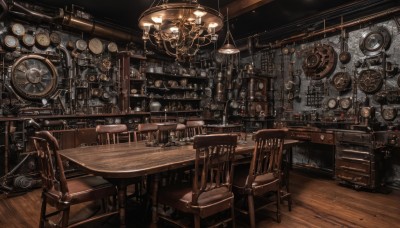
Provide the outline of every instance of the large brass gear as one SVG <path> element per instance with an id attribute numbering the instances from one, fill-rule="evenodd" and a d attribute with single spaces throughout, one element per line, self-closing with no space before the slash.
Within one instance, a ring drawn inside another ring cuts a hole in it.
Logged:
<path id="1" fill-rule="evenodd" d="M 11 83 L 17 94 L 26 99 L 31 99 L 35 100 L 49 97 L 56 90 L 58 74 L 56 68 L 51 62 L 51 61 L 39 55 L 32 54 L 21 57 L 17 60 L 12 67 L 11 72 Z"/>
<path id="2" fill-rule="evenodd" d="M 372 69 L 368 69 L 360 72 L 358 79 L 358 85 L 360 89 L 364 92 L 369 94 L 377 92 L 382 87 L 383 83 L 383 78 L 380 72 L 376 70 Z"/>
<path id="3" fill-rule="evenodd" d="M 312 48 L 308 51 L 304 60 L 302 67 L 306 76 L 310 77 L 311 79 L 316 80 L 321 79 L 326 77 L 333 72 L 336 66 L 337 60 L 337 55 L 335 51 L 331 46 L 326 44 L 322 44 Z"/>
<path id="4" fill-rule="evenodd" d="M 351 79 L 350 75 L 346 72 L 339 72 L 335 74 L 334 75 L 331 82 L 336 89 L 337 90 L 340 92 L 342 92 L 348 89 L 350 89 L 349 88 L 351 84 Z"/>

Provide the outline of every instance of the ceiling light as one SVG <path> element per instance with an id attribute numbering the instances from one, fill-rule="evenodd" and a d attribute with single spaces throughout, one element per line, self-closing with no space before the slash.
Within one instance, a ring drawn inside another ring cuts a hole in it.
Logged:
<path id="1" fill-rule="evenodd" d="M 235 54 L 239 53 L 240 51 L 236 46 L 232 35 L 229 28 L 229 24 L 228 7 L 227 10 L 227 33 L 222 47 L 219 49 L 218 50 L 219 53 L 228 55 Z M 232 43 L 231 45 L 230 41 L 231 39 Z"/>
<path id="2" fill-rule="evenodd" d="M 168 3 L 168 0 L 164 0 L 161 4 L 152 7 L 143 12 L 139 19 L 139 26 L 143 31 L 143 38 L 145 45 L 145 50 L 147 41 L 148 41 L 159 48 L 164 50 L 167 54 L 172 56 L 181 61 L 194 56 L 201 47 L 216 41 L 218 38 L 217 32 L 221 30 L 223 26 L 223 16 L 217 11 L 211 8 L 198 4 L 196 0 L 191 0 L 179 3 Z"/>

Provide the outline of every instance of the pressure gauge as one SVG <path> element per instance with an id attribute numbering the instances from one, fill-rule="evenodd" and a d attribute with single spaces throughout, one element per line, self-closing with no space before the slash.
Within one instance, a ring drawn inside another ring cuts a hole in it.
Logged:
<path id="1" fill-rule="evenodd" d="M 112 53 L 116 53 L 118 50 L 117 44 L 114 42 L 110 42 L 107 47 L 108 51 L 108 52 Z"/>
<path id="2" fill-rule="evenodd" d="M 344 109 L 345 110 L 349 109 L 351 107 L 352 103 L 350 98 L 343 98 L 339 100 L 339 104 L 340 108 Z"/>
<path id="3" fill-rule="evenodd" d="M 386 108 L 382 110 L 381 114 L 383 119 L 387 121 L 391 121 L 395 119 L 397 115 L 397 109 L 393 108 Z"/>
<path id="4" fill-rule="evenodd" d="M 264 88 L 264 83 L 263 82 L 259 82 L 258 85 L 258 89 L 261 90 Z"/>
<path id="5" fill-rule="evenodd" d="M 360 111 L 360 115 L 365 118 L 367 118 L 371 117 L 371 107 L 362 107 Z"/>
<path id="6" fill-rule="evenodd" d="M 90 40 L 88 46 L 90 51 L 94 54 L 99 54 L 103 53 L 104 49 L 103 44 L 101 40 L 97 38 L 94 38 Z"/>
<path id="7" fill-rule="evenodd" d="M 83 51 L 87 49 L 87 43 L 86 41 L 82 39 L 78 39 L 75 44 L 76 49 L 80 51 Z"/>
<path id="8" fill-rule="evenodd" d="M 4 38 L 4 44 L 6 48 L 11 49 L 15 49 L 18 45 L 19 44 L 18 39 L 14 36 L 10 35 L 6 35 Z"/>
<path id="9" fill-rule="evenodd" d="M 50 41 L 52 45 L 57 46 L 61 43 L 61 38 L 59 34 L 55 32 L 52 32 L 50 35 Z"/>
<path id="10" fill-rule="evenodd" d="M 17 36 L 17 37 L 21 37 L 25 35 L 26 31 L 23 25 L 18 23 L 16 23 L 12 25 L 11 29 L 13 34 Z"/>
<path id="11" fill-rule="evenodd" d="M 337 107 L 337 99 L 333 98 L 330 98 L 327 103 L 327 105 L 329 109 L 333 109 Z"/>
<path id="12" fill-rule="evenodd" d="M 35 39 L 33 35 L 29 34 L 25 34 L 22 38 L 22 41 L 24 45 L 28 47 L 32 47 L 35 43 Z"/>
<path id="13" fill-rule="evenodd" d="M 35 39 L 36 43 L 39 48 L 47 48 L 50 44 L 50 39 L 48 34 L 43 32 L 40 32 L 35 35 Z"/>

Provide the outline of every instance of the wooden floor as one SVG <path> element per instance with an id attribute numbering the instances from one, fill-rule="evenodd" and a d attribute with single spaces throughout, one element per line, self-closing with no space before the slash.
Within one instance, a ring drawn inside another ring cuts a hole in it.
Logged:
<path id="1" fill-rule="evenodd" d="M 400 191 L 394 190 L 388 194 L 366 192 L 353 190 L 353 189 L 341 186 L 332 180 L 319 177 L 311 176 L 296 172 L 292 172 L 290 180 L 294 203 L 291 213 L 288 211 L 287 206 L 282 205 L 282 222 L 279 224 L 275 222 L 272 215 L 269 217 L 262 214 L 258 214 L 257 219 L 257 227 L 369 227 L 399 227 L 400 221 Z M 38 227 L 38 223 L 40 203 L 40 188 L 18 197 L 8 198 L 0 200 L 0 227 Z M 143 218 L 138 221 L 130 221 L 127 227 L 145 227 Z M 96 227 L 114 227 L 118 225 L 116 218 L 108 221 L 104 224 Z M 246 218 L 239 218 L 237 224 L 238 227 L 245 227 L 247 223 Z M 128 211 L 128 216 L 135 218 L 131 214 L 138 213 L 133 208 Z"/>

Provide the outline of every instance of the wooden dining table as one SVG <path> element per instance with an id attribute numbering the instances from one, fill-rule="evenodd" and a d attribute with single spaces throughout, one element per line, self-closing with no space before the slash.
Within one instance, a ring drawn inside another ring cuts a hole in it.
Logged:
<path id="1" fill-rule="evenodd" d="M 195 150 L 191 144 L 185 145 L 169 147 L 147 147 L 144 141 L 140 142 L 135 142 L 116 144 L 92 146 L 73 148 L 58 151 L 64 160 L 65 158 L 90 174 L 101 176 L 116 185 L 118 189 L 119 217 L 120 221 L 120 227 L 125 227 L 126 220 L 125 211 L 127 186 L 134 178 L 145 176 L 152 175 L 153 179 L 151 192 L 152 196 L 152 220 L 154 225 L 157 221 L 157 212 L 156 214 L 157 204 L 156 197 L 157 197 L 159 174 L 167 171 L 189 166 L 195 163 Z M 254 143 L 251 139 L 239 143 L 236 150 L 237 155 L 251 154 L 254 148 Z M 300 142 L 297 140 L 291 140 L 287 139 L 284 146 L 288 148 Z"/>

